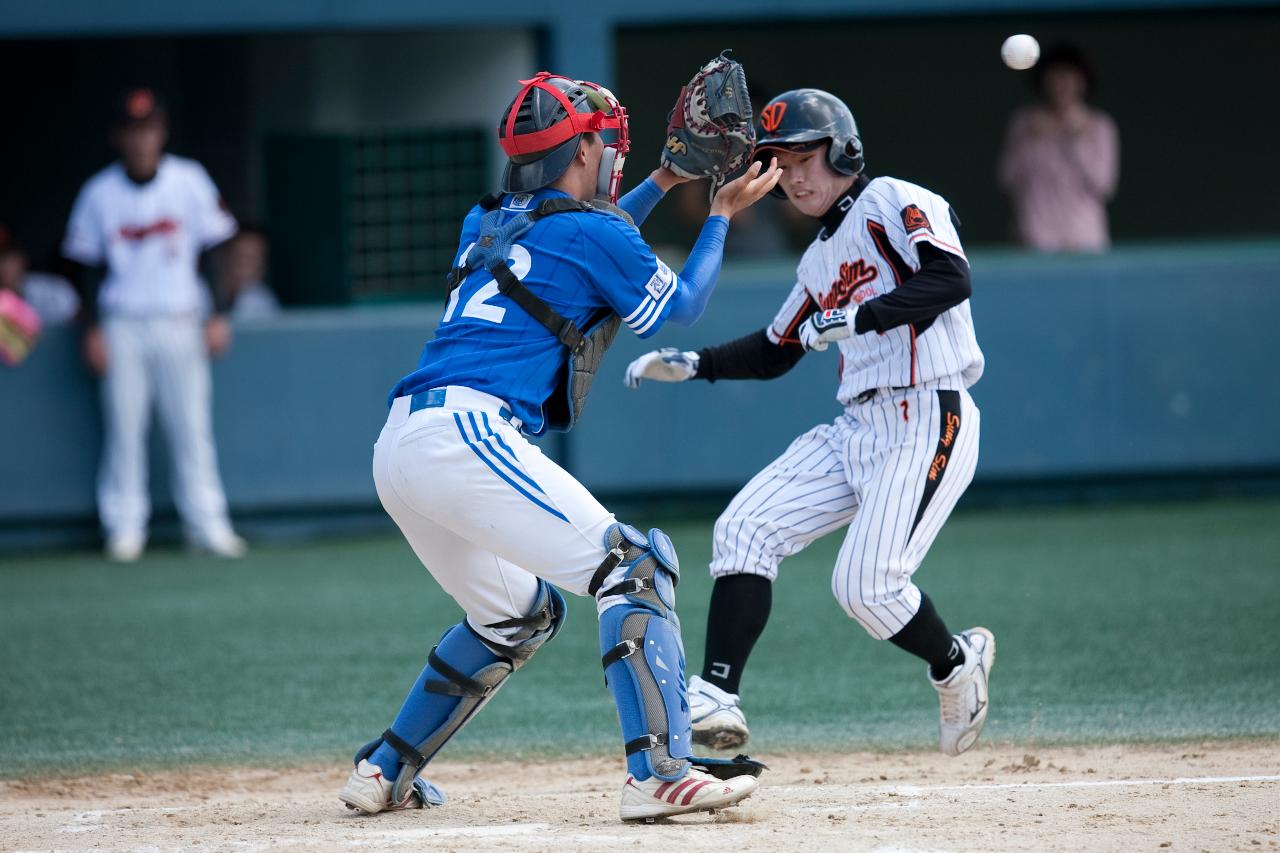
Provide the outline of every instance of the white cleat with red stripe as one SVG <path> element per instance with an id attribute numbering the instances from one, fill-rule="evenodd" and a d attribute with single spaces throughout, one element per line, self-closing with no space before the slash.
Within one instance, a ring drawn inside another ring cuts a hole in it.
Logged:
<path id="1" fill-rule="evenodd" d="M 676 781 L 664 781 L 655 777 L 642 781 L 629 774 L 623 788 L 620 815 L 623 821 L 664 817 L 731 806 L 751 795 L 759 785 L 755 776 L 745 775 L 723 780 L 703 771 L 691 767 L 683 778 Z"/>
<path id="2" fill-rule="evenodd" d="M 362 759 L 352 772 L 338 797 L 349 808 L 366 814 L 443 805 L 445 801 L 443 791 L 422 777 L 416 777 L 408 794 L 402 801 L 397 803 L 392 801 L 394 783 L 385 778 L 379 766 Z"/>
<path id="3" fill-rule="evenodd" d="M 350 808 L 369 814 L 392 809 L 391 794 L 393 783 L 389 780 L 385 779 L 379 766 L 362 759 L 350 775 L 338 798 Z"/>

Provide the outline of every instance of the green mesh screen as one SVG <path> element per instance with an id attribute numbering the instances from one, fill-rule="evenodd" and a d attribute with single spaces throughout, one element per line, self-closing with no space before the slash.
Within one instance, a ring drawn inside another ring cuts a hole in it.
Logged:
<path id="1" fill-rule="evenodd" d="M 489 189 L 486 160 L 490 140 L 481 129 L 381 131 L 350 137 L 347 270 L 353 299 L 362 300 L 443 295 L 445 277 L 456 250 L 460 223 L 467 210 Z"/>

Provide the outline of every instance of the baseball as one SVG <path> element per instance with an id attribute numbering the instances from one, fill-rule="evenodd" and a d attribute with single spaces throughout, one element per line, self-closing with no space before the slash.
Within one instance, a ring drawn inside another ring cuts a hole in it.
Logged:
<path id="1" fill-rule="evenodd" d="M 1005 40 L 1001 48 L 1001 56 L 1005 64 L 1010 68 L 1016 70 L 1025 70 L 1034 66 L 1040 55 L 1040 47 L 1037 41 L 1033 36 L 1026 34 L 1017 34 L 1009 37 Z"/>

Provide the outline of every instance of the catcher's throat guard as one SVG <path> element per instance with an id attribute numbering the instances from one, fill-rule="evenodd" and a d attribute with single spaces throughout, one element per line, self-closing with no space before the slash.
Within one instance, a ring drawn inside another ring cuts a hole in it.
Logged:
<path id="1" fill-rule="evenodd" d="M 369 756 L 384 742 L 400 755 L 400 766 L 392 791 L 392 802 L 406 802 L 416 795 L 425 806 L 432 801 L 418 774 L 449 740 L 485 705 L 512 674 L 531 658 L 541 646 L 553 638 L 563 623 L 566 613 L 566 604 L 560 592 L 540 579 L 538 596 L 529 615 L 485 626 L 509 631 L 507 643 L 500 645 L 479 635 L 464 621 L 448 629 L 430 654 L 423 689 L 432 696 L 437 723 L 422 737 L 410 740 L 390 728 L 380 737 L 362 747 L 355 757 L 356 764 Z"/>
<path id="2" fill-rule="evenodd" d="M 543 404 L 545 422 L 541 429 L 530 434 L 539 435 L 548 430 L 568 432 L 581 416 L 593 381 L 604 355 L 619 331 L 621 319 L 609 309 L 600 309 L 582 329 L 561 315 L 520 281 L 507 264 L 512 245 L 541 218 L 559 213 L 600 213 L 619 216 L 634 228 L 631 218 L 625 211 L 599 199 L 587 202 L 564 198 L 546 199 L 533 210 L 517 214 L 501 225 L 500 196 L 489 195 L 479 202 L 488 211 L 482 219 L 477 241 L 448 276 L 449 296 L 472 271 L 485 267 L 498 283 L 500 292 L 509 297 L 552 333 L 568 350 L 565 370 L 553 393 Z"/>

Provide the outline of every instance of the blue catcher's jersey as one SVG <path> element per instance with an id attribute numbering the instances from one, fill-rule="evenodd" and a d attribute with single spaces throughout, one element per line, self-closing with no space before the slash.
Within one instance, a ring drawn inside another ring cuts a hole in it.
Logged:
<path id="1" fill-rule="evenodd" d="M 515 242 L 507 261 L 514 274 L 536 295 L 583 330 L 600 308 L 610 308 L 642 339 L 655 333 L 666 319 L 679 284 L 677 276 L 655 256 L 636 230 L 616 215 L 602 212 L 568 212 L 543 217 Z M 503 399 L 522 422 L 525 433 L 540 435 L 546 427 L 543 405 L 556 388 L 566 367 L 568 351 L 544 326 L 498 290 L 498 284 L 486 269 L 474 270 L 452 293 L 433 339 L 426 344 L 417 369 L 402 379 L 391 392 L 390 399 L 452 384 L 468 387 Z M 537 192 L 502 196 L 503 222 L 548 198 L 569 197 L 559 190 L 542 189 Z M 459 265 L 477 238 L 484 210 L 477 205 L 466 216 L 454 264 Z"/>

